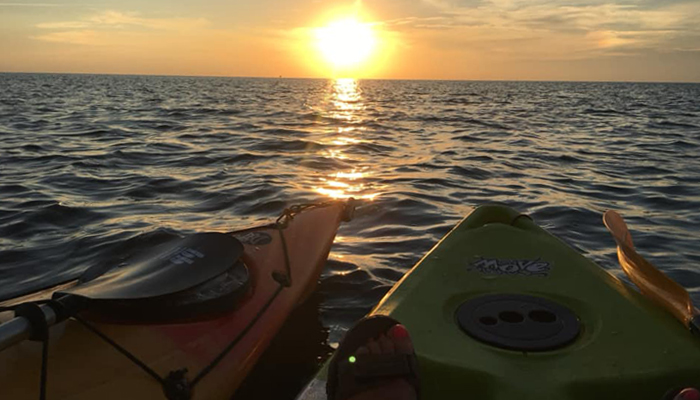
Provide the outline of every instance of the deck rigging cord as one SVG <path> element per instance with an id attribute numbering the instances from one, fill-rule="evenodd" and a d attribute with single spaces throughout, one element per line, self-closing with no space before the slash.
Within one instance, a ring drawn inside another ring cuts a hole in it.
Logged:
<path id="1" fill-rule="evenodd" d="M 47 395 L 49 327 L 40 306 L 44 304 L 50 306 L 57 315 L 61 315 L 75 320 L 127 358 L 155 380 L 162 386 L 164 394 L 168 400 L 187 400 L 191 399 L 194 387 L 215 368 L 244 337 L 264 314 L 281 292 L 286 288 L 292 286 L 292 272 L 290 258 L 284 231 L 295 215 L 310 208 L 324 207 L 334 202 L 293 205 L 285 209 L 275 222 L 264 227 L 276 229 L 279 234 L 284 260 L 284 272 L 277 270 L 272 272 L 271 277 L 279 285 L 248 323 L 217 355 L 190 380 L 186 378 L 187 368 L 171 370 L 167 376 L 163 377 L 135 355 L 105 334 L 94 325 L 80 316 L 76 313 L 71 313 L 64 305 L 54 300 L 44 300 L 21 303 L 13 306 L 5 307 L 0 307 L 0 312 L 7 311 L 14 311 L 16 316 L 23 316 L 29 320 L 33 328 L 33 332 L 30 340 L 42 342 L 41 372 L 39 394 L 39 400 L 47 400 Z M 352 214 L 344 215 L 343 219 L 348 220 L 352 218 Z M 351 213 L 355 208 L 351 205 L 346 211 Z"/>

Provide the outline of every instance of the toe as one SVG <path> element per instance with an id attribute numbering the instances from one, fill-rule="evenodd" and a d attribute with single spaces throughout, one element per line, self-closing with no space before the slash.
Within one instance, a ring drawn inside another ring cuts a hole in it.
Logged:
<path id="1" fill-rule="evenodd" d="M 378 342 L 381 348 L 382 354 L 395 354 L 395 346 L 393 340 L 388 337 L 384 334 L 383 334 L 379 337 Z"/>
<path id="2" fill-rule="evenodd" d="M 409 354 L 414 352 L 414 348 L 407 330 L 404 325 L 398 324 L 389 329 L 389 336 L 393 340 L 395 347 L 397 353 L 404 354 Z"/>
<path id="3" fill-rule="evenodd" d="M 683 390 L 673 399 L 676 400 L 700 400 L 700 393 L 697 389 L 691 388 L 687 388 Z"/>
<path id="4" fill-rule="evenodd" d="M 366 346 L 369 350 L 370 354 L 381 354 L 381 347 L 379 343 L 373 339 L 370 339 L 367 344 Z"/>

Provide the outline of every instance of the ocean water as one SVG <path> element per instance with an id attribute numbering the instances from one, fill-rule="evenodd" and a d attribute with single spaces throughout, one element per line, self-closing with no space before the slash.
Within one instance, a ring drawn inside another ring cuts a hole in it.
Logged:
<path id="1" fill-rule="evenodd" d="M 363 200 L 357 218 L 341 228 L 315 296 L 293 316 L 254 375 L 289 382 L 276 397 L 291 397 L 346 329 L 369 310 L 410 267 L 475 206 L 487 202 L 503 202 L 531 215 L 535 221 L 619 277 L 613 241 L 601 222 L 602 211 L 613 208 L 625 215 L 641 253 L 689 289 L 695 300 L 700 301 L 700 84 L 328 80 L 29 74 L 0 74 L 0 300 L 77 277 L 86 267 L 118 258 L 123 252 L 144 247 L 157 235 L 231 230 L 276 217 L 288 205 L 350 196 Z M 241 397 L 259 395 L 263 389 L 251 382 L 243 387 Z M 289 364 L 304 365 L 289 376 Z M 308 345 L 297 342 L 303 335 Z"/>

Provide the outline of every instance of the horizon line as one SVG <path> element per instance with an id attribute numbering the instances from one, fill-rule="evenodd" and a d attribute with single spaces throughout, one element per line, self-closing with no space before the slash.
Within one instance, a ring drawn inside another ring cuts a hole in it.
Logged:
<path id="1" fill-rule="evenodd" d="M 619 80 L 621 81 L 607 80 L 553 80 L 531 79 L 466 79 L 444 78 L 363 78 L 341 77 L 311 77 L 289 76 L 252 76 L 230 75 L 194 75 L 172 74 L 127 73 L 109 73 L 79 72 L 15 71 L 0 71 L 0 74 L 26 74 L 49 75 L 90 75 L 113 76 L 136 76 L 159 77 L 203 78 L 222 78 L 245 79 L 279 79 L 302 80 L 330 80 L 347 79 L 371 81 L 432 81 L 455 82 L 510 82 L 553 83 L 637 83 L 660 84 L 700 84 L 700 81 L 633 81 Z"/>

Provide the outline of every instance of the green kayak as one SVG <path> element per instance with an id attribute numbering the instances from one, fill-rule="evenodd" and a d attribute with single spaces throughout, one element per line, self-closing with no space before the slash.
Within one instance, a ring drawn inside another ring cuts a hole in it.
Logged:
<path id="1" fill-rule="evenodd" d="M 504 205 L 486 205 L 476 209 L 447 235 L 385 296 L 372 313 L 391 316 L 404 324 L 410 332 L 418 359 L 423 399 L 477 399 L 481 400 L 544 399 L 636 399 L 660 400 L 670 389 L 689 386 L 700 387 L 700 339 L 664 310 L 538 226 L 529 218 Z M 299 396 L 300 400 L 325 399 L 326 366 Z"/>

